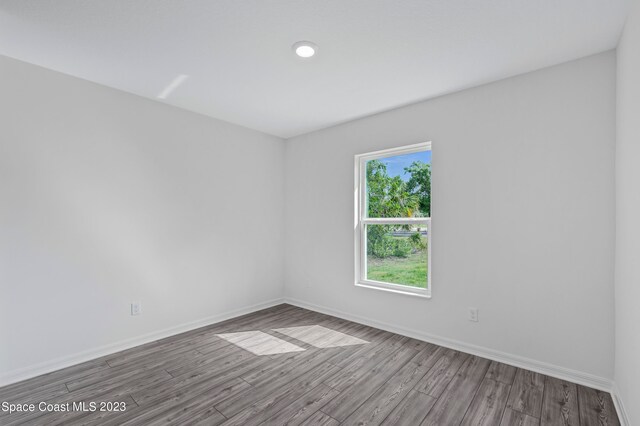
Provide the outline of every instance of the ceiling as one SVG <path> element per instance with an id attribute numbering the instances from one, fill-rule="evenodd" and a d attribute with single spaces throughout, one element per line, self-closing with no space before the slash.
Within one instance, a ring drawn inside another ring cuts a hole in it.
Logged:
<path id="1" fill-rule="evenodd" d="M 629 0 L 59 0 L 0 0 L 0 54 L 285 138 L 290 137 L 429 98 L 614 48 L 624 23 Z M 295 57 L 290 46 L 300 40 L 310 40 L 318 45 L 317 55 L 308 61 Z M 157 98 L 178 76 L 182 82 L 164 99 Z"/>

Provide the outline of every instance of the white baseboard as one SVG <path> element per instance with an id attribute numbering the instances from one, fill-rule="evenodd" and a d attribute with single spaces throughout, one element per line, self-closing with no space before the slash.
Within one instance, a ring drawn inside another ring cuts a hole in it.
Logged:
<path id="1" fill-rule="evenodd" d="M 237 317 L 284 303 L 284 299 L 276 299 L 268 301 L 190 322 L 110 344 L 71 355 L 51 360 L 45 362 L 3 373 L 0 377 L 0 386 L 4 386 L 54 371 L 104 356 L 147 343 L 181 333 Z"/>
<path id="2" fill-rule="evenodd" d="M 619 390 L 616 383 L 614 383 L 613 388 L 612 395 L 621 426 L 632 426 L 626 409 L 622 399 L 621 398 Z"/>
<path id="3" fill-rule="evenodd" d="M 431 343 L 478 356 L 536 372 L 608 392 L 612 392 L 613 384 L 611 380 L 583 372 L 566 368 L 520 356 L 443 337 L 433 335 L 416 330 L 406 328 L 372 319 L 350 314 L 330 308 L 291 298 L 285 298 L 285 303 L 352 321 Z"/>

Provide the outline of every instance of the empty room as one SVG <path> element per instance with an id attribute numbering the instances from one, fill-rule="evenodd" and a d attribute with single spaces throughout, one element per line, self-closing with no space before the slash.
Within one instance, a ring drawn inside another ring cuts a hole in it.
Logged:
<path id="1" fill-rule="evenodd" d="M 640 225 L 640 0 L 0 0 L 0 425 L 171 425 L 640 426 Z"/>

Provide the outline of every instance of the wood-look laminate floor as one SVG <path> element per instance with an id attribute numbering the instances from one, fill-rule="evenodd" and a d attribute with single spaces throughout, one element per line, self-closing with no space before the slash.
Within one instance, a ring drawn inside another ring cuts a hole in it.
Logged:
<path id="1" fill-rule="evenodd" d="M 610 395 L 604 392 L 366 326 L 288 305 L 271 308 L 141 346 L 1 388 L 0 402 L 69 405 L 71 412 L 0 413 L 0 424 L 56 424 L 145 425 L 153 424 L 254 425 L 471 425 L 619 425 Z M 91 411 L 90 403 L 117 402 L 126 404 L 126 411 Z M 73 402 L 86 402 L 87 411 L 73 410 Z"/>

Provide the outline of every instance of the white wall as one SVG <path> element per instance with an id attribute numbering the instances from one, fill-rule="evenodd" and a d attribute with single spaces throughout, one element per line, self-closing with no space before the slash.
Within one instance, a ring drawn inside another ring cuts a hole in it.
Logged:
<path id="1" fill-rule="evenodd" d="M 277 138 L 185 111 L 0 56 L 0 382 L 15 379 L 15 372 L 29 373 L 33 367 L 129 339 L 280 298 L 283 291 L 283 178 L 284 142 Z M 142 301 L 143 315 L 136 317 L 129 316 L 129 302 Z"/>
<path id="2" fill-rule="evenodd" d="M 617 51 L 617 133 L 616 156 L 616 217 L 615 312 L 616 340 L 615 349 L 615 380 L 631 424 L 640 424 L 640 310 L 638 306 L 640 299 L 640 52 L 640 2 L 634 1 L 634 5 L 629 17 Z"/>
<path id="3" fill-rule="evenodd" d="M 614 341 L 613 298 L 615 89 L 615 52 L 605 53 L 395 110 L 286 141 L 286 295 L 292 299 L 389 324 L 488 348 L 609 379 L 613 376 Z M 433 141 L 433 298 L 428 300 L 353 286 L 353 155 L 423 141 Z M 467 322 L 467 307 L 480 308 L 480 323 Z"/>
<path id="4" fill-rule="evenodd" d="M 613 378 L 613 310 L 615 54 L 610 52 L 490 84 L 295 138 L 284 144 L 276 138 L 6 58 L 0 59 L 0 382 L 36 365 L 219 315 L 282 297 L 283 280 L 287 297 L 386 323 L 607 378 Z M 433 141 L 433 299 L 427 300 L 353 287 L 353 155 L 427 140 Z M 633 402 L 631 365 L 639 352 L 632 331 L 634 310 L 629 308 L 639 273 L 632 260 L 638 242 L 618 238 L 618 249 L 628 247 L 618 261 L 618 328 L 617 381 Z M 632 188 L 638 151 L 621 132 L 618 163 L 618 232 L 629 236 L 639 201 Z M 465 320 L 468 306 L 480 307 L 480 323 Z M 129 316 L 129 302 L 142 301 L 143 315 Z M 636 210 L 621 214 L 621 203 L 632 203 Z M 619 130 L 634 125 L 621 114 Z"/>

